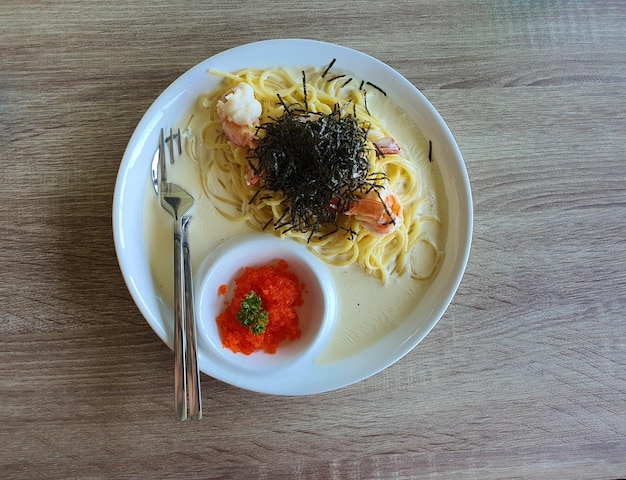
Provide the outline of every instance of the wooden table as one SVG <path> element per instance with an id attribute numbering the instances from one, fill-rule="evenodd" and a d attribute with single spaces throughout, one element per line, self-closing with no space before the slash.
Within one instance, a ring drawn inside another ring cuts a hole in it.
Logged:
<path id="1" fill-rule="evenodd" d="M 0 4 L 0 150 L 2 234 L 0 244 L 0 478 L 254 478 L 413 479 L 557 478 L 604 479 L 626 477 L 626 3 L 617 0 L 598 2 L 433 1 L 277 2 L 92 1 L 18 2 Z M 475 212 L 474 239 L 467 271 L 452 304 L 435 329 L 408 356 L 370 379 L 330 393 L 294 398 L 255 394 L 202 376 L 204 420 L 176 423 L 173 408 L 173 355 L 144 321 L 125 287 L 114 252 L 110 207 L 118 167 L 128 139 L 145 110 L 166 86 L 197 62 L 236 45 L 276 37 L 300 37 L 331 41 L 371 54 L 398 70 L 428 97 L 450 126 L 464 156 L 472 184 Z"/>

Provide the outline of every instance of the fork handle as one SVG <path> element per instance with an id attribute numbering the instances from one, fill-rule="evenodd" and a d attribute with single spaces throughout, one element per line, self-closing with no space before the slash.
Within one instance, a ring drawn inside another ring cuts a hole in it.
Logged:
<path id="1" fill-rule="evenodd" d="M 186 349 L 186 368 L 187 384 L 189 400 L 189 410 L 188 414 L 191 419 L 202 419 L 202 414 L 200 384 L 200 378 L 197 360 L 197 346 L 194 307 L 193 281 L 192 268 L 190 259 L 189 236 L 189 227 L 190 217 L 185 215 L 182 219 L 183 243 L 183 263 L 184 285 L 185 315 Z"/>
<path id="2" fill-rule="evenodd" d="M 175 371 L 174 372 L 176 414 L 178 420 L 187 420 L 187 386 L 185 357 L 184 304 L 184 283 L 182 267 L 184 254 L 183 249 L 183 244 L 181 240 L 181 234 L 182 220 L 177 218 L 174 224 L 174 336 Z"/>

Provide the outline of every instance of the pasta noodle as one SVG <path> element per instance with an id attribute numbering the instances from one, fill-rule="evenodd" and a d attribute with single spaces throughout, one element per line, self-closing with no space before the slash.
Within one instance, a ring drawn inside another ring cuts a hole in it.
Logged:
<path id="1" fill-rule="evenodd" d="M 278 235 L 286 235 L 306 244 L 317 255 L 330 264 L 342 266 L 358 263 L 366 272 L 377 277 L 384 285 L 392 274 L 403 275 L 410 267 L 410 251 L 417 242 L 421 241 L 418 208 L 420 201 L 420 180 L 414 159 L 406 158 L 401 154 L 377 155 L 373 143 L 370 147 L 370 172 L 384 173 L 390 190 L 396 194 L 403 207 L 403 222 L 389 234 L 379 235 L 366 228 L 353 216 L 339 215 L 338 226 L 325 226 L 313 235 L 293 229 L 278 228 L 286 215 L 283 194 L 279 191 L 257 193 L 259 186 L 250 186 L 247 182 L 250 166 L 250 149 L 229 142 L 223 130 L 217 108 L 217 101 L 224 98 L 226 93 L 242 81 L 253 87 L 255 99 L 262 104 L 261 124 L 278 118 L 285 112 L 285 105 L 299 105 L 312 113 L 331 114 L 338 105 L 369 127 L 368 142 L 392 136 L 378 120 L 370 114 L 367 104 L 368 96 L 385 94 L 375 88 L 365 89 L 362 83 L 345 75 L 332 75 L 320 70 L 310 69 L 305 72 L 278 68 L 274 69 L 247 69 L 234 73 L 210 72 L 225 77 L 217 89 L 199 98 L 197 107 L 205 112 L 200 131 L 191 131 L 192 142 L 186 142 L 187 152 L 199 165 L 203 189 L 217 210 L 228 219 L 247 223 L 252 229 L 273 231 Z"/>

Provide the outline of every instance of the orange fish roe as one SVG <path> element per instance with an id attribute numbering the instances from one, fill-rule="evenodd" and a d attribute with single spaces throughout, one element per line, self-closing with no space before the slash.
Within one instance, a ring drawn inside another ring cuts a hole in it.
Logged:
<path id="1" fill-rule="evenodd" d="M 218 294 L 219 296 L 223 296 L 227 294 L 228 290 L 228 286 L 225 284 L 223 284 L 218 287 Z"/>
<path id="2" fill-rule="evenodd" d="M 242 353 L 248 355 L 260 349 L 273 355 L 282 341 L 299 339 L 301 335 L 298 316 L 294 308 L 303 305 L 302 293 L 304 286 L 293 273 L 288 272 L 288 266 L 287 261 L 280 259 L 277 266 L 266 265 L 258 268 L 246 267 L 241 275 L 235 280 L 236 286 L 233 298 L 226 308 L 216 319 L 223 345 L 236 353 Z M 242 301 L 253 290 L 262 300 L 262 309 L 268 312 L 268 322 L 264 333 L 256 335 L 247 327 L 243 326 L 236 318 Z"/>

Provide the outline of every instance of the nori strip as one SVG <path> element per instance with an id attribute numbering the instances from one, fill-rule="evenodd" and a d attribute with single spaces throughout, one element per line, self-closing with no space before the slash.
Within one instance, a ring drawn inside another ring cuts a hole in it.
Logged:
<path id="1" fill-rule="evenodd" d="M 288 106 L 279 98 L 285 110 L 281 116 L 259 126 L 259 145 L 253 152 L 258 162 L 253 167 L 254 173 L 260 177 L 261 190 L 282 192 L 284 196 L 283 205 L 286 211 L 274 224 L 274 228 L 309 233 L 309 239 L 324 227 L 333 231 L 346 228 L 338 225 L 338 217 L 366 192 L 382 188 L 385 177 L 378 173 L 370 174 L 369 151 L 367 144 L 368 126 L 359 121 L 355 115 L 345 113 L 346 108 L 336 105 L 330 114 L 309 114 L 308 109 L 299 109 Z M 320 235 L 329 234 L 322 231 Z"/>

